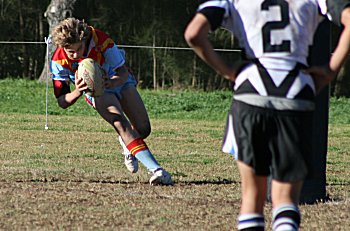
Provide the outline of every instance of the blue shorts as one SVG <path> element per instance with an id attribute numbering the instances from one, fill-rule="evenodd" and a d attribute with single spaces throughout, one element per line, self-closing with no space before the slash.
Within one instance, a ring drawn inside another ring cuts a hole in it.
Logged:
<path id="1" fill-rule="evenodd" d="M 115 95 L 119 100 L 122 99 L 122 94 L 121 96 L 122 91 L 130 86 L 132 86 L 136 87 L 137 83 L 137 82 L 133 74 L 129 73 L 128 80 L 122 85 L 115 88 L 109 88 L 104 90 L 105 93 L 110 93 Z M 90 96 L 85 94 L 85 98 L 87 103 L 95 108 L 95 102 L 94 97 Z"/>

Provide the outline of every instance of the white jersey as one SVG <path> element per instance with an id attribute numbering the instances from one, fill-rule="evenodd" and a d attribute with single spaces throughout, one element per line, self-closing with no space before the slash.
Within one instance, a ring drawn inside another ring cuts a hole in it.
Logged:
<path id="1" fill-rule="evenodd" d="M 325 0 L 265 0 L 255 0 L 251 1 L 245 0 L 213 0 L 200 5 L 199 10 L 204 8 L 213 6 L 223 8 L 225 11 L 222 22 L 222 26 L 233 33 L 246 53 L 247 58 L 251 59 L 258 58 L 267 69 L 268 66 L 275 67 L 275 62 L 288 61 L 281 64 L 288 65 L 290 60 L 302 63 L 306 65 L 309 46 L 312 45 L 313 36 L 322 18 L 319 11 L 326 13 L 327 11 Z M 272 62 L 269 66 L 269 60 Z M 287 68 L 292 69 L 289 65 Z"/>
<path id="2" fill-rule="evenodd" d="M 313 110 L 314 106 L 313 100 L 315 93 L 315 87 L 311 76 L 299 72 L 300 65 L 307 65 L 307 59 L 309 52 L 309 48 L 312 44 L 315 32 L 320 22 L 327 16 L 331 21 L 333 16 L 339 21 L 339 15 L 335 15 L 349 2 L 342 0 L 333 0 L 332 7 L 336 12 L 330 12 L 326 0 L 211 0 L 200 5 L 198 11 L 204 14 L 210 23 L 213 30 L 220 26 L 232 32 L 237 39 L 247 59 L 254 60 L 259 64 L 246 67 L 236 79 L 234 96 L 236 100 L 240 100 L 253 105 L 274 108 L 280 110 Z"/>

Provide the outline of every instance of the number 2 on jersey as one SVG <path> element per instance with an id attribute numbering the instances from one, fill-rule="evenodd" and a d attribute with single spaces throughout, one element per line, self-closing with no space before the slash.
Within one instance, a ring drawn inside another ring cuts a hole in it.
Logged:
<path id="1" fill-rule="evenodd" d="M 263 48 L 264 52 L 290 52 L 291 48 L 290 47 L 290 41 L 288 40 L 283 40 L 281 44 L 271 44 L 271 31 L 276 30 L 278 30 L 286 28 L 289 24 L 290 23 L 289 18 L 289 3 L 284 0 L 265 0 L 261 5 L 261 10 L 264 11 L 269 11 L 269 7 L 276 6 L 280 7 L 281 16 L 281 20 L 279 21 L 273 21 L 265 23 L 265 24 L 262 29 L 263 43 Z"/>

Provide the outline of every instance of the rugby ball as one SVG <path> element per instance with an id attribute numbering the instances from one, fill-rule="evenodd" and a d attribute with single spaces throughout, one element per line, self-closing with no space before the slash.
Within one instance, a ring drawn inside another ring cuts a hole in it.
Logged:
<path id="1" fill-rule="evenodd" d="M 84 80 L 88 87 L 88 89 L 85 93 L 90 96 L 97 97 L 103 95 L 104 91 L 104 85 L 103 81 L 104 71 L 100 65 L 94 60 L 90 58 L 86 58 L 80 62 L 77 71 L 77 77 L 80 78 L 84 79 Z"/>

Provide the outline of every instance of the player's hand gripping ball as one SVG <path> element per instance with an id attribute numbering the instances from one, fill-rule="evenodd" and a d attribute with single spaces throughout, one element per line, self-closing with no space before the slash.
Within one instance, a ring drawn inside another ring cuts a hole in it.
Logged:
<path id="1" fill-rule="evenodd" d="M 103 95 L 104 91 L 104 82 L 103 78 L 104 74 L 104 70 L 102 68 L 97 62 L 90 58 L 85 58 L 87 59 L 82 60 L 79 64 L 77 72 L 77 77 L 80 78 L 84 79 L 84 80 L 88 87 L 86 94 L 91 96 L 93 97 L 97 97 Z"/>

